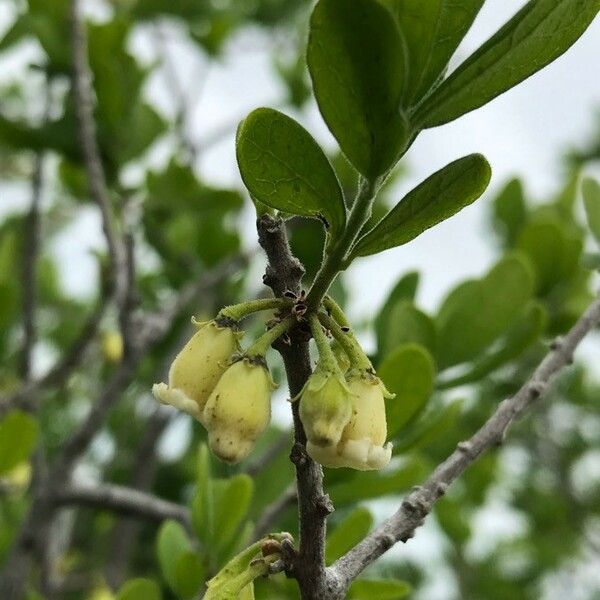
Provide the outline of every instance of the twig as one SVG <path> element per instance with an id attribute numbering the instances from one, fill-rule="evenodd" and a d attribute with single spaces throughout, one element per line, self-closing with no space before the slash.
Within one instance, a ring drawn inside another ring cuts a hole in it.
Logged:
<path id="1" fill-rule="evenodd" d="M 161 522 L 167 519 L 177 520 L 191 530 L 191 517 L 188 509 L 184 506 L 164 500 L 151 494 L 123 486 L 103 483 L 96 485 L 75 485 L 64 487 L 56 491 L 52 498 L 52 502 L 57 505 L 80 505 L 93 507 L 156 522 Z"/>
<path id="2" fill-rule="evenodd" d="M 483 426 L 467 441 L 461 442 L 450 456 L 438 466 L 423 486 L 415 488 L 405 499 L 397 512 L 328 569 L 328 579 L 341 587 L 344 592 L 353 580 L 368 566 L 399 541 L 406 541 L 412 537 L 439 498 L 443 496 L 448 486 L 464 472 L 481 454 L 501 444 L 510 425 L 538 400 L 547 389 L 549 384 L 561 370 L 572 363 L 574 351 L 585 336 L 600 323 L 600 297 L 586 311 L 564 338 L 556 340 L 551 346 L 551 350 L 534 372 L 530 378 L 512 398 L 504 400 Z"/>
<path id="3" fill-rule="evenodd" d="M 106 240 L 111 266 L 109 270 L 113 291 L 116 297 L 118 306 L 121 307 L 126 300 L 128 281 L 126 250 L 116 228 L 104 170 L 97 141 L 97 130 L 94 115 L 93 93 L 91 81 L 91 73 L 88 61 L 88 48 L 86 30 L 79 8 L 79 0 L 71 0 L 71 34 L 73 65 L 72 86 L 80 140 L 91 196 L 101 212 L 103 230 Z"/>
<path id="4" fill-rule="evenodd" d="M 323 474 L 321 466 L 309 457 L 305 449 L 306 437 L 298 412 L 298 401 L 292 404 L 294 424 L 294 444 L 291 455 L 296 471 L 300 528 L 299 550 L 295 562 L 287 569 L 298 581 L 302 597 L 308 599 L 323 598 L 326 590 L 325 557 L 326 518 L 334 510 L 330 500 L 323 490 Z M 268 265 L 263 280 L 273 291 L 276 296 L 282 296 L 287 289 L 298 294 L 304 269 L 300 263 L 291 253 L 283 221 L 264 214 L 257 222 L 259 242 L 268 258 Z M 290 393 L 293 397 L 300 393 L 312 370 L 308 345 L 309 335 L 299 327 L 290 333 L 291 345 L 280 344 L 277 349 L 283 357 Z"/>
<path id="5" fill-rule="evenodd" d="M 25 221 L 25 225 L 23 245 L 23 254 L 22 283 L 23 331 L 24 335 L 20 369 L 23 380 L 27 382 L 31 379 L 32 353 L 36 341 L 35 320 L 35 315 L 37 296 L 37 266 L 41 234 L 40 211 L 44 162 L 44 154 L 39 151 L 36 155 L 34 169 L 32 177 L 32 192 L 31 205 Z"/>
<path id="6" fill-rule="evenodd" d="M 264 509 L 260 518 L 257 522 L 252 535 L 252 541 L 256 541 L 262 538 L 267 534 L 271 532 L 272 527 L 288 508 L 293 505 L 297 498 L 297 490 L 295 482 L 288 486 L 284 492 L 273 502 Z"/>

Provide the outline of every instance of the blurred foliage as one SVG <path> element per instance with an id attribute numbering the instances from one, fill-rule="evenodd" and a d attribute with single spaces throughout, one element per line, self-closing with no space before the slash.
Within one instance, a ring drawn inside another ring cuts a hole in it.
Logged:
<path id="1" fill-rule="evenodd" d="M 383 472 L 326 471 L 326 485 L 338 511 L 330 519 L 327 559 L 330 563 L 370 530 L 378 513 L 370 501 L 384 497 L 395 503 L 460 441 L 477 429 L 501 400 L 518 389 L 554 337 L 566 331 L 591 300 L 594 259 L 599 253 L 581 217 L 580 170 L 600 158 L 600 133 L 569 155 L 564 187 L 545 202 L 534 201 L 526 192 L 526 183 L 514 178 L 495 194 L 488 224 L 496 239 L 497 259 L 478 279 L 458 282 L 432 314 L 419 305 L 419 273 L 407 273 L 394 284 L 385 302 L 366 325 L 377 341 L 373 360 L 395 399 L 387 402 L 389 432 L 396 450 L 391 466 Z M 137 276 L 141 307 L 153 310 L 175 295 L 190 278 L 199 276 L 240 250 L 244 199 L 239 190 L 212 185 L 183 149 L 172 142 L 162 165 L 149 167 L 144 160 L 154 147 L 181 136 L 181 119 L 163 116 L 144 90 L 162 61 L 146 64 L 132 52 L 131 38 L 166 20 L 178 24 L 181 36 L 207 61 L 223 61 L 239 33 L 259 29 L 272 44 L 273 73 L 279 77 L 287 106 L 302 110 L 310 95 L 303 58 L 305 15 L 310 3 L 290 0 L 112 0 L 105 19 L 88 22 L 90 58 L 97 94 L 96 114 L 100 145 L 115 207 L 125 202 L 139 203 L 141 213 L 136 238 L 143 261 Z M 600 453 L 599 383 L 594 383 L 586 365 L 576 365 L 561 379 L 533 417 L 516 426 L 502 449 L 479 460 L 435 509 L 435 522 L 444 539 L 431 565 L 407 560 L 399 553 L 375 565 L 350 591 L 350 599 L 424 597 L 429 579 L 451 572 L 447 597 L 468 600 L 538 600 L 551 577 L 571 578 L 570 569 L 587 562 L 600 517 L 600 479 L 591 477 L 589 465 Z M 285 450 L 250 478 L 242 466 L 233 468 L 209 460 L 201 427 L 182 435 L 182 417 L 169 424 L 169 439 L 183 437 L 182 456 L 173 462 L 163 453 L 152 459 L 148 487 L 162 498 L 187 504 L 192 511 L 193 533 L 170 521 L 158 528 L 145 524 L 135 528 L 124 571 L 109 574 L 124 522 L 113 514 L 82 509 L 71 516 L 60 564 L 64 599 L 124 600 L 194 598 L 207 580 L 251 539 L 253 528 L 267 505 L 282 495 L 294 476 Z M 39 347 L 52 359 L 62 356 L 80 332 L 103 289 L 105 256 L 95 256 L 98 278 L 84 299 L 65 290 L 54 246 L 74 229 L 91 206 L 78 147 L 69 81 L 68 0 L 13 1 L 14 20 L 0 41 L 0 60 L 26 40 L 37 42 L 39 55 L 12 84 L 0 88 L 0 174 L 4 180 L 29 185 L 34 154 L 45 154 L 48 188 L 43 207 L 44 237 L 37 277 Z M 49 393 L 38 420 L 16 411 L 0 419 L 0 566 L 5 558 L 29 501 L 29 460 L 38 434 L 49 456 L 63 444 L 120 360 L 99 341 L 91 350 L 84 374 L 76 374 L 61 391 Z M 91 475 L 118 483 L 131 483 L 148 466 L 138 460 L 153 418 L 148 400 L 148 387 L 166 367 L 188 325 L 181 319 L 161 346 L 144 358 L 138 377 L 111 415 L 99 445 L 85 460 Z M 0 227 L 0 394 L 10 393 L 20 385 L 19 361 L 23 292 L 19 283 L 25 236 L 23 213 L 4 214 Z M 323 233 L 318 221 L 290 219 L 292 248 L 307 267 L 306 285 L 313 278 L 323 253 Z M 498 510 L 498 503 L 523 525 L 484 543 L 476 525 L 485 511 Z M 207 292 L 197 310 L 206 314 L 244 295 L 245 272 Z M 294 583 L 281 575 L 255 584 L 257 599 L 298 598 Z M 330 158 L 347 198 L 357 186 L 357 174 L 340 154 Z M 368 227 L 380 220 L 395 199 L 395 183 L 404 173 L 398 168 L 381 194 Z M 297 535 L 295 511 L 290 507 L 273 527 Z M 260 456 L 285 433 L 273 424 L 254 454 Z M 591 199 L 587 201 L 591 227 L 597 233 L 598 212 Z M 134 184 L 123 173 L 133 164 L 143 174 Z M 336 298 L 345 301 L 343 280 L 334 287 Z M 115 315 L 107 315 L 104 332 L 113 330 Z M 43 116 L 46 95 L 51 109 Z M 598 193 L 589 183 L 588 198 Z"/>

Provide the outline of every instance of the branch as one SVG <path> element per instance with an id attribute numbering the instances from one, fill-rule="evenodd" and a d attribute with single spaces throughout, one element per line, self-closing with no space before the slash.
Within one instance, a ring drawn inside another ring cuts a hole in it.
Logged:
<path id="1" fill-rule="evenodd" d="M 40 209 L 43 177 L 44 153 L 38 152 L 35 159 L 35 164 L 31 182 L 32 186 L 32 195 L 30 208 L 24 224 L 23 260 L 22 273 L 22 285 L 23 331 L 24 335 L 20 369 L 23 379 L 27 382 L 31 379 L 32 354 L 36 339 L 35 324 L 35 314 L 37 299 L 37 265 L 41 236 Z"/>
<path id="2" fill-rule="evenodd" d="M 324 597 L 326 581 L 325 572 L 325 550 L 326 518 L 334 510 L 330 500 L 323 490 L 323 472 L 321 466 L 310 458 L 305 450 L 306 436 L 300 419 L 298 402 L 294 402 L 292 406 L 294 425 L 294 445 L 290 456 L 296 468 L 300 529 L 299 552 L 289 570 L 298 581 L 303 598 L 317 598 Z M 304 268 L 291 253 L 283 220 L 264 214 L 257 222 L 259 241 L 269 261 L 263 280 L 273 291 L 276 296 L 281 296 L 287 289 L 299 293 Z M 290 393 L 293 397 L 299 394 L 312 371 L 308 343 L 310 335 L 305 329 L 298 327 L 290 333 L 291 345 L 282 344 L 277 346 L 284 362 Z"/>
<path id="3" fill-rule="evenodd" d="M 328 578 L 347 590 L 351 582 L 367 567 L 399 541 L 405 542 L 414 536 L 415 531 L 431 511 L 435 503 L 446 491 L 449 485 L 455 480 L 483 453 L 501 444 L 511 424 L 536 402 L 546 391 L 550 382 L 567 366 L 572 364 L 574 352 L 584 337 L 600 323 L 600 297 L 587 310 L 565 337 L 557 339 L 551 346 L 551 350 L 534 372 L 530 378 L 512 398 L 504 400 L 483 426 L 467 441 L 460 442 L 454 452 L 438 466 L 423 486 L 415 488 L 405 499 L 397 512 L 328 569 Z"/>
<path id="4" fill-rule="evenodd" d="M 73 61 L 72 86 L 80 141 L 91 197 L 101 212 L 103 231 L 106 239 L 110 263 L 111 291 L 115 293 L 118 305 L 122 306 L 126 300 L 128 280 L 127 256 L 123 241 L 119 236 L 116 229 L 104 170 L 97 141 L 97 129 L 94 117 L 93 91 L 91 81 L 92 77 L 88 61 L 88 48 L 86 27 L 79 10 L 79 0 L 72 0 L 71 9 L 71 37 Z"/>
<path id="5" fill-rule="evenodd" d="M 183 524 L 186 528 L 191 529 L 191 518 L 189 510 L 184 506 L 164 500 L 151 494 L 123 486 L 103 483 L 96 485 L 72 485 L 56 491 L 52 497 L 52 502 L 57 505 L 82 505 L 115 512 L 124 515 L 145 519 L 156 522 L 161 522 L 167 519 L 174 519 Z"/>

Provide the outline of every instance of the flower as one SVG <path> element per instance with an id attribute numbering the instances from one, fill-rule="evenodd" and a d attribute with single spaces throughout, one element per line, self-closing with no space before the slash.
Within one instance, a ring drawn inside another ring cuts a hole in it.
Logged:
<path id="1" fill-rule="evenodd" d="M 351 417 L 350 391 L 339 369 L 332 370 L 318 366 L 314 373 L 310 376 L 301 393 L 299 410 L 300 418 L 304 427 L 308 441 L 313 445 L 327 447 L 338 443 L 344 429 L 349 422 Z"/>
<path id="2" fill-rule="evenodd" d="M 124 348 L 123 347 L 123 339 L 121 335 L 118 331 L 107 331 L 103 333 L 101 345 L 104 358 L 111 363 L 118 363 L 122 360 Z"/>
<path id="3" fill-rule="evenodd" d="M 365 371 L 353 371 L 348 380 L 352 409 L 352 414 L 340 437 L 338 442 L 324 446 L 311 443 L 310 438 L 307 447 L 307 452 L 316 461 L 327 467 L 348 467 L 362 471 L 381 469 L 389 463 L 392 451 L 391 443 L 385 444 L 387 432 L 384 397 L 387 393 L 381 381 L 374 375 Z"/>
<path id="4" fill-rule="evenodd" d="M 275 387 L 262 357 L 251 358 L 247 357 L 231 365 L 222 376 L 210 396 L 204 408 L 202 420 L 209 432 L 209 445 L 215 455 L 224 461 L 232 464 L 240 461 L 250 454 L 256 440 L 269 424 L 271 408 L 270 403 L 271 390 Z"/>
<path id="5" fill-rule="evenodd" d="M 239 350 L 238 339 L 240 335 L 232 326 L 211 321 L 200 325 L 198 330 L 174 359 L 169 371 L 168 384 L 163 383 L 155 384 L 152 389 L 154 395 L 159 402 L 173 406 L 190 414 L 202 422 L 202 411 L 212 391 L 227 368 L 231 356 Z"/>

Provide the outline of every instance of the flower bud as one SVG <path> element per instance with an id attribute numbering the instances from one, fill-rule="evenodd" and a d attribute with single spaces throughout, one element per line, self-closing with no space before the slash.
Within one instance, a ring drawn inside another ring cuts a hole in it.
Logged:
<path id="1" fill-rule="evenodd" d="M 360 470 L 375 470 L 380 469 L 387 465 L 391 457 L 392 447 L 390 443 L 385 444 L 387 433 L 384 396 L 387 393 L 382 383 L 376 376 L 363 371 L 352 373 L 348 381 L 348 386 L 351 394 L 352 416 L 342 432 L 338 443 L 325 446 L 319 446 L 309 442 L 306 450 L 313 459 L 325 466 L 332 467 L 348 467 Z"/>
<path id="2" fill-rule="evenodd" d="M 236 463 L 244 459 L 251 451 L 256 440 L 269 424 L 271 407 L 270 402 L 271 391 L 274 386 L 267 368 L 259 359 L 246 358 L 232 364 L 222 376 L 210 396 L 203 411 L 203 422 L 209 432 L 209 444 L 213 453 L 225 462 Z"/>
<path id="3" fill-rule="evenodd" d="M 345 427 L 349 423 L 351 416 L 350 392 L 340 372 L 317 368 L 315 372 L 310 376 L 301 394 L 299 413 L 308 441 L 315 446 L 330 446 L 338 443 Z"/>
<path id="4" fill-rule="evenodd" d="M 240 334 L 231 327 L 212 321 L 202 325 L 175 358 L 170 368 L 168 382 L 168 386 L 164 383 L 155 384 L 152 391 L 157 400 L 164 404 L 169 404 L 192 415 L 202 422 L 202 411 L 212 391 L 227 368 L 231 356 L 239 350 L 238 339 Z"/>

